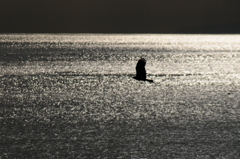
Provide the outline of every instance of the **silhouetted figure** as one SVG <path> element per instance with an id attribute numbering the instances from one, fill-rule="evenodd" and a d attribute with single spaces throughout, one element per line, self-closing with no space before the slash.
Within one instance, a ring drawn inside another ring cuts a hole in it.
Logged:
<path id="1" fill-rule="evenodd" d="M 136 66 L 136 79 L 141 80 L 146 80 L 146 69 L 145 71 L 146 60 L 143 58 L 141 58 L 138 62 Z"/>
<path id="2" fill-rule="evenodd" d="M 153 82 L 153 80 L 150 80 L 146 79 L 146 68 L 145 70 L 146 60 L 143 58 L 141 58 L 138 62 L 136 66 L 136 77 L 134 77 L 135 79 L 140 80 L 151 82 Z"/>

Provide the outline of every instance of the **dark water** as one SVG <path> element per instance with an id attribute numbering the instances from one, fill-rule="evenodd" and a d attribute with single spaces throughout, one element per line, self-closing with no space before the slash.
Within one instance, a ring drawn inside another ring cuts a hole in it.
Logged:
<path id="1" fill-rule="evenodd" d="M 239 35 L 159 35 L 75 34 L 2 34 L 0 38 L 0 106 L 0 134 L 1 138 L 0 157 L 5 158 L 238 158 L 240 144 L 239 140 L 240 134 L 239 114 L 240 116 L 239 92 L 240 88 L 239 79 L 240 56 Z M 140 57 L 147 59 L 147 77 L 154 80 L 154 83 L 137 81 L 132 78 L 135 74 L 135 65 Z"/>

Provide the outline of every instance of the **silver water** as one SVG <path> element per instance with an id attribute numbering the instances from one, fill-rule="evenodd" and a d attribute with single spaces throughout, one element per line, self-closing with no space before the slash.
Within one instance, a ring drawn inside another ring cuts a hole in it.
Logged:
<path id="1" fill-rule="evenodd" d="M 169 158 L 234 158 L 239 155 L 239 148 L 240 82 L 240 35 L 181 35 L 159 34 L 0 34 L 0 41 L 0 132 L 3 143 L 0 147 L 2 158 L 32 158 Z M 147 78 L 154 80 L 154 83 L 139 81 L 132 78 L 135 74 L 135 68 L 137 60 L 142 57 L 146 59 Z"/>

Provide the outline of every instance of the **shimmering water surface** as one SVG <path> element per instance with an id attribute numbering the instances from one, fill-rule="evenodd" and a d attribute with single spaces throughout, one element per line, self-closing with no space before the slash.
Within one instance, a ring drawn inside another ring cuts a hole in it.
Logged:
<path id="1" fill-rule="evenodd" d="M 240 70 L 240 35 L 206 35 L 130 34 L 126 35 L 120 34 L 0 34 L 0 135 L 1 139 L 0 150 L 0 158 L 113 158 L 239 158 L 239 151 L 240 124 L 239 120 L 240 110 Z M 154 83 L 137 81 L 132 78 L 135 74 L 135 65 L 140 57 L 147 59 L 147 78 L 154 80 Z"/>

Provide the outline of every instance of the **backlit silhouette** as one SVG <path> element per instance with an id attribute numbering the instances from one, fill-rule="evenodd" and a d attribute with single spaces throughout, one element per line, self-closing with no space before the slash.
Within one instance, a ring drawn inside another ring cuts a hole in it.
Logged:
<path id="1" fill-rule="evenodd" d="M 146 79 L 146 73 L 147 75 L 145 67 L 146 63 L 146 60 L 143 58 L 141 58 L 138 62 L 136 66 L 136 77 L 134 77 L 135 79 L 140 80 L 151 82 L 153 82 L 153 80 L 150 80 Z"/>

